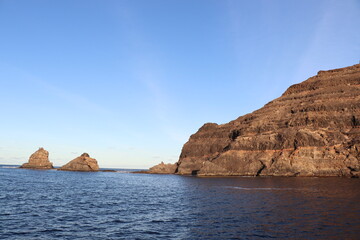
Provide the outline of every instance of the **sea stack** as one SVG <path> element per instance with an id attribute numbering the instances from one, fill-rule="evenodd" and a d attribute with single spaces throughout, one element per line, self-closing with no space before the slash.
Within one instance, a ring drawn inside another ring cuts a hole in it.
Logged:
<path id="1" fill-rule="evenodd" d="M 51 163 L 49 160 L 49 152 L 47 151 L 43 148 L 39 148 L 36 152 L 31 155 L 28 162 L 23 164 L 20 168 L 40 169 L 52 169 L 53 167 L 52 161 Z"/>
<path id="2" fill-rule="evenodd" d="M 96 159 L 92 158 L 90 158 L 89 154 L 85 153 L 82 154 L 82 155 L 72 160 L 71 161 L 60 168 L 57 170 L 70 171 L 78 171 L 89 172 L 98 171 L 99 169 L 99 167 Z"/>
<path id="3" fill-rule="evenodd" d="M 349 67 L 326 71 L 321 71 L 315 76 L 301 83 L 290 86 L 282 96 L 270 102 L 260 109 L 225 124 L 208 123 L 202 126 L 188 141 L 183 147 L 176 169 L 174 173 L 183 175 L 218 176 L 336 176 L 359 177 L 360 173 L 360 64 Z"/>

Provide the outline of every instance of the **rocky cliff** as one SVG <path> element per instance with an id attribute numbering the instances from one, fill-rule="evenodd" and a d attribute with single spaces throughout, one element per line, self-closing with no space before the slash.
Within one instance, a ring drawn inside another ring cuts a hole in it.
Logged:
<path id="1" fill-rule="evenodd" d="M 228 123 L 220 125 L 213 123 L 207 123 L 200 128 L 197 133 L 193 134 L 183 148 L 174 173 L 210 176 L 215 175 L 268 176 L 341 176 L 358 177 L 360 169 L 360 64 L 352 66 L 328 71 L 321 71 L 315 76 L 299 84 L 292 85 L 282 96 L 270 102 L 260 109 Z"/>
<path id="2" fill-rule="evenodd" d="M 49 160 L 49 153 L 43 148 L 39 148 L 37 151 L 30 156 L 28 163 L 24 163 L 20 168 L 42 169 L 52 169 L 53 167 L 52 161 L 51 163 Z"/>
<path id="3" fill-rule="evenodd" d="M 96 159 L 92 158 L 90 158 L 89 154 L 85 153 L 82 154 L 82 155 L 72 160 L 71 161 L 60 168 L 57 170 L 70 171 L 83 171 L 87 172 L 92 171 L 98 171 L 99 169 L 99 167 Z"/>

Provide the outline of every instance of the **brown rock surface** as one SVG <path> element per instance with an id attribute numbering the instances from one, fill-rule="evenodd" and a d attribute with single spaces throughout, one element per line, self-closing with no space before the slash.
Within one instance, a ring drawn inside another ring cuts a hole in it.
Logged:
<path id="1" fill-rule="evenodd" d="M 171 174 L 175 172 L 177 168 L 177 164 L 173 164 L 167 163 L 169 164 L 164 164 L 162 161 L 161 163 L 149 169 L 150 170 L 145 173 L 167 174 Z"/>
<path id="2" fill-rule="evenodd" d="M 20 168 L 42 169 L 52 169 L 53 167 L 52 161 L 51 163 L 49 160 L 49 153 L 43 148 L 39 148 L 37 151 L 30 156 L 28 163 L 24 163 Z"/>
<path id="3" fill-rule="evenodd" d="M 282 96 L 270 102 L 260 109 L 228 123 L 220 125 L 213 123 L 207 123 L 200 128 L 197 133 L 193 134 L 183 147 L 175 174 L 212 175 L 270 176 L 359 176 L 360 166 L 360 64 L 352 66 L 328 71 L 321 71 L 315 76 L 299 84 L 292 85 Z"/>
<path id="4" fill-rule="evenodd" d="M 60 168 L 57 170 L 72 171 L 87 171 L 85 172 L 94 171 L 98 171 L 99 169 L 98 163 L 97 163 L 96 159 L 92 158 L 90 158 L 89 154 L 85 153 L 82 154 L 82 155 L 72 160 L 71 161 Z"/>

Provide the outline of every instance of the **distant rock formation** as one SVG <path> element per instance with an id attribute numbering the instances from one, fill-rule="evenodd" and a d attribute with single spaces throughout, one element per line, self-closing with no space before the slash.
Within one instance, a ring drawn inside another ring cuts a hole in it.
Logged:
<path id="1" fill-rule="evenodd" d="M 177 164 L 173 164 L 167 163 L 169 164 L 164 164 L 162 161 L 161 163 L 151 168 L 146 172 L 148 173 L 165 174 L 171 174 L 175 172 L 177 168 Z"/>
<path id="2" fill-rule="evenodd" d="M 177 167 L 173 173 L 177 174 L 211 176 L 215 175 L 226 176 L 338 176 L 359 177 L 360 173 L 360 64 L 349 67 L 326 71 L 321 71 L 315 76 L 303 82 L 292 86 L 280 97 L 270 102 L 260 109 L 228 123 L 220 125 L 213 123 L 208 123 L 202 126 L 189 140 L 183 147 Z"/>
<path id="3" fill-rule="evenodd" d="M 72 160 L 71 161 L 60 168 L 57 170 L 70 171 L 82 171 L 86 172 L 97 171 L 99 170 L 99 167 L 97 162 L 96 159 L 92 158 L 90 158 L 89 154 L 85 153 L 82 154 L 82 155 Z"/>
<path id="4" fill-rule="evenodd" d="M 53 167 L 52 161 L 51 163 L 49 160 L 49 152 L 47 151 L 43 148 L 39 148 L 37 151 L 30 156 L 28 163 L 24 163 L 20 168 L 40 169 L 52 169 Z"/>

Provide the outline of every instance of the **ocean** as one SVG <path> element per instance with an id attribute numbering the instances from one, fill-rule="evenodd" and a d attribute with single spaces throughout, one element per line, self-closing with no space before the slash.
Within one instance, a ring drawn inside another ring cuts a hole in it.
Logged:
<path id="1" fill-rule="evenodd" d="M 123 172 L 70 172 L 50 170 L 33 170 L 12 168 L 2 165 L 0 169 L 0 239 L 143 239 L 311 239 L 360 239 L 360 179 L 338 178 L 233 177 L 219 178 L 207 178 L 186 176 L 135 174 Z"/>

